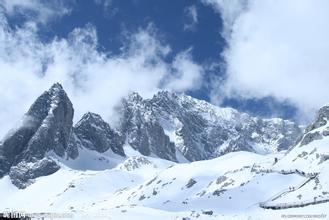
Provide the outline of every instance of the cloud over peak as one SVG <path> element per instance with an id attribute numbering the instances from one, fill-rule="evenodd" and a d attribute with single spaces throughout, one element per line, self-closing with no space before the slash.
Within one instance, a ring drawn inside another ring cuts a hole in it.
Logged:
<path id="1" fill-rule="evenodd" d="M 125 45 L 120 54 L 114 55 L 97 50 L 98 46 L 97 30 L 91 23 L 81 28 L 75 28 L 66 39 L 57 37 L 46 43 L 39 40 L 35 21 L 29 20 L 21 28 L 11 29 L 7 23 L 6 16 L 2 13 L 0 25 L 0 104 L 0 136 L 4 135 L 7 130 L 24 114 L 32 103 L 43 91 L 48 89 L 55 82 L 61 82 L 73 102 L 76 111 L 75 120 L 79 119 L 85 112 L 90 111 L 100 113 L 106 120 L 111 121 L 112 110 L 121 98 L 132 91 L 136 91 L 145 96 L 153 95 L 158 89 L 167 89 L 181 92 L 196 89 L 203 74 L 202 67 L 193 61 L 189 50 L 180 52 L 173 58 L 173 62 L 166 61 L 166 57 L 171 54 L 170 46 L 158 39 L 156 28 L 152 24 L 146 27 L 122 36 L 125 41 Z"/>

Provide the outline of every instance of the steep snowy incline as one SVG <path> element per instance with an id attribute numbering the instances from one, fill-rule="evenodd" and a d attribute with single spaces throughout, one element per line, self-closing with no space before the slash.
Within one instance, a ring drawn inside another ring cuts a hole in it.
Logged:
<path id="1" fill-rule="evenodd" d="M 286 156 L 279 161 L 274 167 L 274 169 L 291 170 L 297 169 L 306 173 L 316 172 L 320 172 L 323 167 L 329 167 L 329 122 L 328 124 L 329 116 L 329 106 L 323 106 L 319 111 L 315 119 L 305 130 L 304 134 L 300 139 L 297 145 L 287 152 Z"/>
<path id="2" fill-rule="evenodd" d="M 273 164 L 274 156 L 263 156 L 247 152 L 234 152 L 215 159 L 204 161 L 199 161 L 187 164 L 178 164 L 164 170 L 157 175 L 140 185 L 115 195 L 114 199 L 109 201 L 99 203 L 100 207 L 114 207 L 120 205 L 130 206 L 136 204 L 140 206 L 144 206 L 168 211 L 181 212 L 189 210 L 193 210 L 200 213 L 204 210 L 209 210 L 213 211 L 214 215 L 223 214 L 241 214 L 254 205 L 270 197 L 275 192 L 286 188 L 291 185 L 299 183 L 305 178 L 295 174 L 291 175 L 285 175 L 277 173 L 259 173 L 251 169 L 256 163 L 265 169 Z"/>
<path id="3" fill-rule="evenodd" d="M 329 126 L 328 122 L 329 118 L 329 106 L 323 106 L 318 112 L 313 122 L 306 128 L 304 133 L 297 144 L 281 159 L 273 166 L 272 170 L 289 173 L 295 173 L 302 175 L 310 179 L 300 187 L 294 186 L 283 195 L 272 201 L 265 203 L 263 207 L 274 208 L 282 208 L 282 209 L 294 207 L 301 207 L 309 205 L 312 205 L 324 202 L 328 207 L 329 201 L 329 183 L 328 179 L 329 169 Z"/>
<path id="4" fill-rule="evenodd" d="M 70 212 L 87 210 L 93 207 L 97 202 L 112 200 L 112 195 L 119 192 L 142 183 L 155 175 L 162 170 L 172 165 L 172 162 L 159 159 L 149 158 L 135 156 L 126 160 L 122 160 L 117 168 L 101 170 L 79 170 L 73 169 L 57 160 L 62 169 L 53 174 L 48 176 L 38 177 L 33 184 L 22 190 L 17 188 L 11 184 L 11 180 L 6 176 L 0 180 L 0 195 L 7 200 L 0 200 L 0 210 L 24 210 L 28 212 Z"/>
<path id="5" fill-rule="evenodd" d="M 260 208 L 257 204 L 269 198 L 275 193 L 302 182 L 305 178 L 297 174 L 284 175 L 275 172 L 271 173 L 259 172 L 252 167 L 260 167 L 264 170 L 269 169 L 272 165 L 275 157 L 281 157 L 281 154 L 265 156 L 247 152 L 233 152 L 212 160 L 200 161 L 187 164 L 178 164 L 157 158 L 141 156 L 132 156 L 123 161 L 116 168 L 104 170 L 86 171 L 72 169 L 59 162 L 61 169 L 52 175 L 37 178 L 35 183 L 23 190 L 18 189 L 12 185 L 7 177 L 0 179 L 0 194 L 8 199 L 0 203 L 0 210 L 23 210 L 27 212 L 54 212 L 69 213 L 77 219 L 89 219 L 80 217 L 101 214 L 116 219 L 129 219 L 134 215 L 140 219 L 171 219 L 187 217 L 193 219 L 199 216 L 203 219 L 227 219 L 234 216 L 241 218 L 252 216 L 256 213 L 260 216 L 271 217 L 275 214 Z M 290 202 L 295 201 L 292 197 Z"/>

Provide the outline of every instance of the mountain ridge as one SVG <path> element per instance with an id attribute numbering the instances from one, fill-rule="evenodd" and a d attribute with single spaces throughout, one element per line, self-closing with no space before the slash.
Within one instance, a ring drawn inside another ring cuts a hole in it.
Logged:
<path id="1" fill-rule="evenodd" d="M 165 91 L 160 91 L 150 99 L 143 99 L 138 93 L 134 92 L 123 98 L 117 113 L 120 117 L 120 122 L 118 128 L 112 128 L 99 114 L 88 112 L 73 126 L 73 119 L 74 111 L 73 106 L 64 89 L 59 83 L 55 83 L 49 90 L 44 92 L 32 105 L 24 117 L 24 123 L 5 138 L 0 148 L 1 177 L 9 173 L 12 178 L 19 176 L 17 166 L 29 173 L 32 180 L 40 176 L 49 174 L 49 167 L 56 167 L 49 153 L 53 152 L 59 157 L 75 160 L 79 157 L 79 152 L 86 148 L 101 154 L 109 150 L 120 157 L 125 157 L 124 145 L 128 145 L 143 155 L 156 157 L 176 162 L 184 162 L 211 159 L 231 152 L 244 150 L 263 154 L 277 152 L 288 149 L 300 133 L 299 127 L 294 123 L 286 120 L 276 119 L 260 119 L 230 108 L 220 108 L 204 101 L 198 100 L 186 95 L 179 95 Z M 23 183 L 19 183 L 19 187 L 27 187 Z M 34 181 L 26 179 L 27 184 Z M 26 165 L 33 162 L 35 165 Z"/>
<path id="2" fill-rule="evenodd" d="M 254 151 L 258 153 L 255 144 L 268 144 L 267 148 L 263 149 L 263 153 L 268 153 L 282 150 L 286 150 L 289 146 L 293 145 L 302 130 L 293 122 L 276 118 L 274 119 L 263 119 L 251 116 L 246 113 L 241 113 L 234 109 L 230 108 L 223 108 L 215 106 L 202 100 L 198 100 L 186 95 L 178 95 L 165 91 L 160 91 L 150 99 L 144 99 L 135 92 L 129 97 L 125 101 L 130 109 L 129 113 L 135 116 L 139 115 L 139 120 L 142 120 L 141 113 L 145 116 L 144 124 L 150 121 L 160 124 L 166 134 L 170 139 L 189 161 L 199 160 L 213 158 L 232 151 L 243 150 Z M 270 149 L 274 144 L 276 149 Z"/>
<path id="3" fill-rule="evenodd" d="M 0 210 L 24 210 L 28 212 L 67 212 L 77 219 L 96 213 L 116 219 L 169 219 L 220 219 L 237 218 L 248 219 L 257 216 L 262 219 L 276 219 L 288 214 L 322 213 L 328 207 L 329 196 L 329 156 L 328 152 L 329 108 L 325 107 L 321 108 L 314 120 L 296 141 L 285 142 L 286 137 L 295 137 L 295 123 L 279 119 L 264 119 L 256 118 L 232 109 L 223 109 L 187 96 L 162 92 L 150 99 L 144 99 L 135 92 L 123 100 L 123 108 L 119 109 L 121 125 L 115 128 L 110 126 L 96 113 L 87 112 L 75 125 L 71 124 L 71 111 L 66 111 L 66 118 L 61 110 L 52 111 L 51 98 L 41 99 L 41 112 L 47 112 L 40 119 L 41 130 L 46 129 L 55 140 L 57 131 L 64 132 L 66 126 L 56 126 L 65 123 L 70 129 L 69 139 L 58 139 L 59 143 L 66 147 L 63 155 L 50 146 L 44 146 L 36 155 L 43 155 L 32 160 L 28 157 L 22 159 L 13 157 L 14 163 L 10 164 L 0 180 L 0 193 L 7 201 L 0 201 Z M 232 142 L 228 151 L 211 157 L 208 152 L 217 153 L 216 149 L 206 145 L 195 146 L 201 140 L 212 140 L 214 144 L 221 140 Z M 7 161 L 1 144 L 0 151 L 0 169 Z M 198 156 L 206 156 L 201 160 L 187 161 L 188 154 L 194 159 Z M 58 102 L 57 109 L 71 105 L 67 102 Z M 26 136 L 27 142 L 22 148 L 19 155 L 27 149 L 30 136 Z M 36 135 L 34 141 L 45 143 L 42 136 Z M 39 127 L 31 126 L 32 136 L 39 131 Z M 16 133 L 25 127 L 16 129 L 8 138 L 17 137 Z M 250 142 L 265 145 L 264 148 L 255 148 Z M 49 116 L 49 112 L 55 113 L 52 120 L 44 120 Z M 256 151 L 270 148 L 267 153 Z M 202 139 L 205 134 L 209 135 L 210 139 Z M 199 154 L 204 148 L 205 154 Z M 156 143 L 164 144 L 157 147 Z M 67 99 L 62 95 L 62 101 Z M 47 94 L 52 94 L 50 89 Z M 176 146 L 177 143 L 184 147 Z"/>

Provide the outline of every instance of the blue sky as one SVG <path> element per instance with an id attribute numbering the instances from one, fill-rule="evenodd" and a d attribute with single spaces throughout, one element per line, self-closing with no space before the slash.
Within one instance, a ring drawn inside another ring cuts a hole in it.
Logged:
<path id="1" fill-rule="evenodd" d="M 2 80 L 0 91 L 3 95 L 2 101 L 7 105 L 0 110 L 1 114 L 10 114 L 13 119 L 23 113 L 37 95 L 55 81 L 63 83 L 74 103 L 82 112 L 89 110 L 99 112 L 107 118 L 111 117 L 111 113 L 103 109 L 111 109 L 120 97 L 134 90 L 139 92 L 146 97 L 161 89 L 183 92 L 218 105 L 233 107 L 245 112 L 266 117 L 276 116 L 294 120 L 302 115 L 313 115 L 315 109 L 324 104 L 329 97 L 315 98 L 316 93 L 325 93 L 328 67 L 323 60 L 329 47 L 324 40 L 329 33 L 323 29 L 327 26 L 325 9 L 329 5 L 324 1 L 320 1 L 316 4 L 306 0 L 299 3 L 294 0 L 277 2 L 253 0 L 183 0 L 170 2 L 162 0 L 56 0 L 51 2 L 43 0 L 1 0 L 1 42 L 0 63 Z M 23 94 L 22 109 L 12 114 L 10 110 L 21 98 L 20 94 Z M 304 46 L 311 43 L 311 38 L 317 39 L 318 44 L 313 47 Z M 90 98 L 96 101 L 92 107 L 85 104 Z M 308 92 L 303 89 L 307 84 L 314 92 Z M 306 30 L 309 26 L 312 30 L 312 36 Z M 320 18 L 309 18 L 315 13 Z"/>
<path id="2" fill-rule="evenodd" d="M 96 28 L 98 40 L 98 50 L 115 55 L 121 53 L 121 49 L 125 44 L 125 33 L 133 33 L 146 28 L 151 24 L 157 33 L 157 38 L 170 46 L 172 50 L 169 56 L 165 57 L 166 62 L 172 62 L 173 59 L 179 52 L 190 49 L 194 61 L 203 65 L 211 65 L 220 62 L 220 54 L 223 50 L 225 46 L 225 41 L 221 36 L 221 23 L 220 16 L 210 7 L 198 1 L 184 0 L 178 1 L 174 4 L 170 4 L 166 1 L 139 0 L 129 1 L 120 1 L 89 0 L 85 1 L 67 1 L 66 6 L 73 9 L 70 13 L 45 24 L 41 24 L 37 35 L 44 41 L 51 41 L 54 37 L 67 38 L 70 33 L 76 28 L 82 28 L 90 24 Z M 18 25 L 22 25 L 34 15 L 26 16 L 26 12 L 13 16 L 9 16 L 9 24 L 13 27 Z M 205 82 L 201 89 L 193 92 L 193 95 L 203 99 L 209 100 L 209 91 L 207 91 L 207 83 Z M 197 21 L 194 21 L 189 12 L 190 7 L 195 9 L 197 14 Z M 223 75 L 221 69 L 218 65 L 215 70 L 211 71 L 211 74 Z"/>
<path id="3" fill-rule="evenodd" d="M 123 45 L 122 33 L 127 32 L 134 32 L 141 28 L 146 28 L 151 22 L 157 30 L 158 36 L 164 41 L 169 44 L 173 51 L 167 62 L 171 62 L 174 56 L 181 51 L 191 48 L 191 52 L 195 62 L 208 66 L 216 64 L 215 69 L 209 70 L 205 73 L 204 83 L 200 89 L 187 91 L 187 93 L 197 98 L 210 101 L 209 82 L 214 75 L 220 77 L 225 74 L 225 61 L 221 59 L 221 54 L 226 46 L 226 42 L 221 33 L 223 28 L 220 14 L 216 13 L 213 8 L 197 0 L 184 0 L 176 1 L 173 5 L 161 0 L 108 1 L 108 6 L 105 1 L 90 1 L 78 1 L 75 5 L 74 10 L 67 16 L 66 16 L 42 30 L 41 37 L 48 37 L 52 38 L 55 36 L 66 37 L 75 27 L 82 27 L 88 24 L 94 24 L 97 30 L 99 42 L 99 49 L 113 54 L 120 53 L 120 49 Z M 281 102 L 269 97 L 261 99 L 233 99 L 227 98 L 222 101 L 221 105 L 233 107 L 252 114 L 267 117 L 275 116 L 293 119 L 297 110 L 293 106 L 286 102 Z M 197 21 L 195 21 L 189 11 L 191 8 L 195 8 L 197 15 Z"/>

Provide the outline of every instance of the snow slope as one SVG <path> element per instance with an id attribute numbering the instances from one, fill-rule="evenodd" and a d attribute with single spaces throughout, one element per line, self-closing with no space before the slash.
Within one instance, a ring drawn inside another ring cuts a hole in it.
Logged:
<path id="1" fill-rule="evenodd" d="M 50 109 L 56 108 L 54 121 L 47 123 L 48 127 L 36 125 L 32 128 L 22 127 L 0 145 L 0 211 L 14 211 L 54 213 L 61 213 L 76 219 L 194 219 L 276 219 L 288 214 L 325 214 L 329 206 L 329 123 L 329 105 L 321 108 L 314 122 L 307 127 L 296 145 L 294 139 L 299 133 L 299 127 L 294 123 L 280 119 L 259 119 L 231 109 L 215 107 L 208 103 L 185 96 L 161 91 L 151 99 L 145 100 L 137 94 L 133 94 L 125 101 L 122 128 L 113 129 L 97 114 L 87 112 L 77 125 L 72 127 L 73 108 L 61 85 L 56 85 L 37 100 L 29 112 L 33 115 L 40 117 L 40 123 L 45 121 Z M 61 91 L 57 96 L 61 101 L 54 106 L 50 95 L 56 91 Z M 41 118 L 39 111 L 45 112 Z"/>
<path id="2" fill-rule="evenodd" d="M 284 191 L 291 186 L 295 186 L 308 179 L 298 174 L 282 174 L 271 170 L 275 157 L 280 158 L 284 154 L 270 155 L 260 155 L 248 152 L 234 152 L 215 159 L 190 163 L 180 164 L 156 158 L 142 156 L 130 149 L 131 156 L 117 164 L 114 168 L 91 170 L 74 169 L 62 162 L 60 170 L 51 175 L 37 178 L 35 183 L 22 190 L 14 187 L 7 176 L 0 180 L 0 195 L 7 200 L 0 200 L 0 211 L 23 210 L 28 213 L 35 212 L 54 212 L 67 213 L 77 219 L 91 219 L 97 216 L 107 217 L 111 215 L 111 219 L 180 219 L 187 217 L 194 219 L 243 219 L 252 216 L 268 219 L 281 213 L 295 213 L 294 209 L 277 211 L 273 210 L 262 209 L 259 204 L 266 201 L 278 193 Z M 326 203 L 297 209 L 296 213 L 313 213 L 314 208 L 320 210 Z M 279 202 L 291 202 L 296 201 L 296 197 L 292 194 L 290 197 L 280 198 Z M 303 188 L 306 197 L 309 193 L 308 188 Z M 327 171 L 320 178 L 326 179 Z"/>

